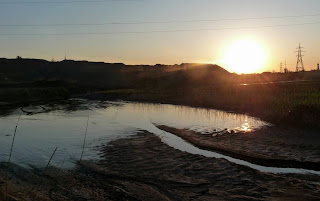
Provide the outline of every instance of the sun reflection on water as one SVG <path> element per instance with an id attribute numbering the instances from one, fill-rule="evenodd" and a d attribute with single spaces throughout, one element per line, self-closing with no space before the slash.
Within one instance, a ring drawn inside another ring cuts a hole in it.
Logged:
<path id="1" fill-rule="evenodd" d="M 245 132 L 249 132 L 253 130 L 251 128 L 249 124 L 250 123 L 245 123 L 241 126 L 240 130 Z"/>

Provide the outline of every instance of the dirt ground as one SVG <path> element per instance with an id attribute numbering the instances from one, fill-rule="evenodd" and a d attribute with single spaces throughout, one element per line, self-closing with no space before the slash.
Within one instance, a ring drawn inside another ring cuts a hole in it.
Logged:
<path id="1" fill-rule="evenodd" d="M 136 136 L 126 139 L 120 139 L 103 146 L 101 150 L 101 161 L 97 162 L 87 161 L 82 162 L 80 168 L 74 173 L 64 171 L 51 167 L 43 177 L 36 173 L 40 170 L 27 170 L 15 165 L 10 165 L 9 178 L 9 192 L 14 200 L 21 200 L 31 189 L 35 189 L 26 196 L 25 200 L 49 200 L 178 200 L 297 200 L 320 200 L 320 185 L 314 181 L 320 182 L 320 179 L 312 175 L 307 176 L 266 174 L 249 168 L 231 163 L 223 159 L 208 158 L 198 155 L 194 155 L 177 150 L 166 145 L 156 136 L 145 131 L 140 131 Z M 5 184 L 6 164 L 0 164 L 0 181 L 1 191 L 5 193 Z"/>

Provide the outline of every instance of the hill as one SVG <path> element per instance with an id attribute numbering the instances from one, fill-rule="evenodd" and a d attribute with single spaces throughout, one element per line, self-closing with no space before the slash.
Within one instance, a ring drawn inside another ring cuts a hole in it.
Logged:
<path id="1" fill-rule="evenodd" d="M 223 79 L 231 73 L 216 65 L 206 64 L 157 65 L 152 66 L 144 65 L 127 65 L 120 63 L 109 63 L 66 60 L 59 62 L 52 62 L 36 59 L 24 59 L 20 58 L 14 59 L 8 59 L 2 58 L 0 61 L 0 85 L 9 84 L 16 85 L 20 83 L 31 83 L 40 81 L 44 84 L 44 82 L 69 83 L 84 87 L 90 87 L 106 89 L 154 87 L 171 87 L 182 86 L 188 84 L 199 84 L 218 83 L 223 82 Z"/>

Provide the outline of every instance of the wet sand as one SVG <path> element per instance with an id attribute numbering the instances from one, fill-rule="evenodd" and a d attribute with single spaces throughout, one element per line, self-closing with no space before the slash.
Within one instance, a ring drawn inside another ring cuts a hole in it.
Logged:
<path id="1" fill-rule="evenodd" d="M 301 168 L 315 170 L 320 170 L 320 138 L 317 133 L 310 133 L 294 130 L 288 130 L 281 128 L 270 126 L 250 132 L 229 133 L 219 134 L 214 133 L 208 134 L 202 134 L 186 129 L 178 129 L 162 125 L 157 125 L 158 128 L 176 135 L 196 146 L 205 149 L 210 150 L 250 162 L 255 164 L 272 167 L 286 167 Z"/>
<path id="2" fill-rule="evenodd" d="M 315 185 L 309 182 L 297 179 L 288 175 L 283 175 L 265 174 L 240 165 L 236 165 L 222 159 L 207 158 L 199 155 L 193 155 L 180 151 L 174 149 L 160 142 L 158 138 L 148 133 L 143 133 L 134 138 L 129 140 L 125 139 L 119 140 L 104 148 L 103 157 L 106 157 L 99 165 L 103 167 L 103 171 L 112 172 L 133 177 L 140 180 L 141 184 L 151 187 L 159 193 L 171 200 L 188 200 L 192 199 L 199 200 L 300 200 L 315 200 L 320 198 L 319 185 Z"/>
<path id="3" fill-rule="evenodd" d="M 313 176 L 279 175 L 262 173 L 244 166 L 233 164 L 223 159 L 207 158 L 203 156 L 189 154 L 172 148 L 161 142 L 159 138 L 152 134 L 141 130 L 137 135 L 131 138 L 116 140 L 101 147 L 101 160 L 97 163 L 89 161 L 82 161 L 80 170 L 73 174 L 51 167 L 45 176 L 40 176 L 33 172 L 14 166 L 10 171 L 10 183 L 12 192 L 18 199 L 29 187 L 34 187 L 38 190 L 26 199 L 30 201 L 34 195 L 37 200 L 162 200 L 287 200 L 320 200 L 320 185 L 315 183 L 320 181 L 320 179 Z M 0 184 L 3 179 L 4 167 L 0 165 Z"/>

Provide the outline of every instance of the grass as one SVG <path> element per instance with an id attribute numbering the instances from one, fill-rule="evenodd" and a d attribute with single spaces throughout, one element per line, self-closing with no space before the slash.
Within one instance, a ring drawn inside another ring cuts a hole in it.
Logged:
<path id="1" fill-rule="evenodd" d="M 305 81 L 307 82 L 282 83 L 251 85 L 231 85 L 193 86 L 169 89 L 163 89 L 155 90 L 151 89 L 139 90 L 119 90 L 105 91 L 106 97 L 111 98 L 128 100 L 179 104 L 192 106 L 218 109 L 242 113 L 246 113 L 278 125 L 282 125 L 309 128 L 320 128 L 320 81 Z"/>

